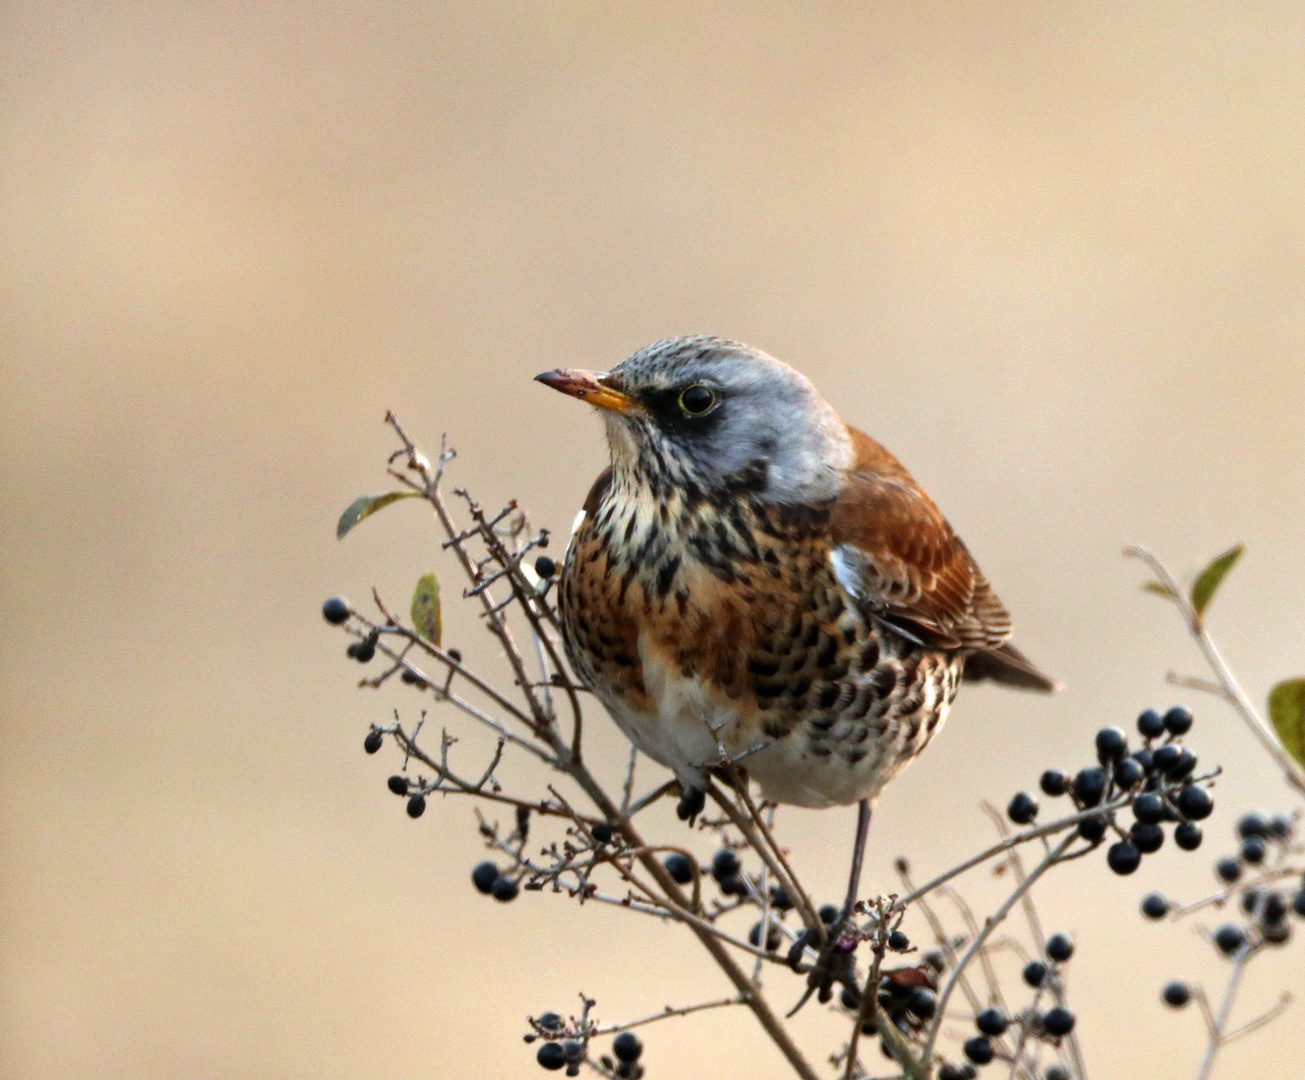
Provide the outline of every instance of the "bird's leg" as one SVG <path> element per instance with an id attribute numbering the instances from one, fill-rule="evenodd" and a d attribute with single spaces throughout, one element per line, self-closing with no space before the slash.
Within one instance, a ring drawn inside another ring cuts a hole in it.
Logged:
<path id="1" fill-rule="evenodd" d="M 871 817 L 871 803 L 864 799 L 859 802 L 855 843 L 845 903 L 836 920 L 825 928 L 825 938 L 813 966 L 808 971 L 807 990 L 789 1015 L 794 1014 L 814 992 L 823 1004 L 831 998 L 835 983 L 841 984 L 854 996 L 859 996 L 859 986 L 855 971 L 854 954 L 856 939 L 851 930 Z M 811 934 L 806 933 L 799 937 L 789 955 L 790 965 L 797 968 L 804 947 L 812 942 Z"/>
<path id="2" fill-rule="evenodd" d="M 858 816 L 855 840 L 847 893 L 840 919 L 838 929 L 842 930 L 851 920 L 856 903 L 865 850 L 868 839 L 872 808 L 868 799 L 861 799 L 858 804 Z"/>

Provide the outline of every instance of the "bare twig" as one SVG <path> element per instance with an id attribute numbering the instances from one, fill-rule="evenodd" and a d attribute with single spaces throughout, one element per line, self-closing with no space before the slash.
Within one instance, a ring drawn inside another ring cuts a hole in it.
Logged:
<path id="1" fill-rule="evenodd" d="M 1232 703 L 1253 734 L 1282 770 L 1285 780 L 1300 794 L 1305 795 L 1305 772 L 1291 756 L 1248 698 L 1225 661 L 1205 627 L 1203 621 L 1168 569 L 1151 551 L 1139 546 L 1131 546 L 1124 549 L 1124 554 L 1141 560 L 1152 570 L 1181 614 L 1190 634 L 1196 641 L 1215 676 L 1223 696 Z"/>
<path id="2" fill-rule="evenodd" d="M 924 1061 L 930 1061 L 948 1001 L 961 973 L 982 947 L 991 934 L 1038 879 L 1066 854 L 1077 837 L 1071 834 L 1051 851 L 1028 875 L 1002 904 L 986 919 L 983 927 L 971 943 L 953 971 L 938 998 L 937 1015 L 929 1030 L 923 1054 Z"/>

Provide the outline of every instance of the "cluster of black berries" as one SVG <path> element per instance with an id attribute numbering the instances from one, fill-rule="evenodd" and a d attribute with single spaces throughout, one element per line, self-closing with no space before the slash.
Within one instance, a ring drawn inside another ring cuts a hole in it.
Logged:
<path id="1" fill-rule="evenodd" d="M 538 1063 L 547 1070 L 553 1071 L 565 1068 L 567 1077 L 579 1076 L 580 1067 L 586 1056 L 586 1044 L 577 1038 L 567 1038 L 566 1022 L 556 1012 L 546 1012 L 531 1022 L 538 1034 L 526 1036 L 528 1042 L 540 1036 L 548 1040 L 539 1047 L 536 1056 Z M 627 1031 L 617 1035 L 613 1042 L 612 1056 L 602 1055 L 601 1064 L 608 1072 L 623 1080 L 639 1080 L 645 1073 L 639 1061 L 644 1049 L 639 1037 Z"/>
<path id="2" fill-rule="evenodd" d="M 924 965 L 897 969 L 887 972 L 881 977 L 878 990 L 878 1002 L 881 1011 L 904 1035 L 916 1032 L 935 1016 L 937 1010 L 936 979 L 942 965 L 926 961 Z M 845 1008 L 855 1011 L 860 1008 L 860 995 L 854 987 L 844 986 L 839 1000 Z M 899 930 L 889 937 L 889 947 L 897 951 L 904 951 L 910 947 L 909 938 Z M 862 1033 L 871 1036 L 879 1033 L 875 1021 L 867 1021 L 862 1026 Z M 892 1057 L 885 1043 L 882 1049 L 886 1057 Z M 900 939 L 896 942 L 892 941 L 894 936 Z"/>
<path id="3" fill-rule="evenodd" d="M 1023 1026 L 1027 1038 L 1046 1038 L 1057 1040 L 1066 1036 L 1073 1030 L 1076 1020 L 1074 1013 L 1066 1007 L 1058 1005 L 1044 1012 L 1032 1009 L 1015 1016 L 1008 1016 L 996 1007 L 985 1008 L 976 1015 L 975 1024 L 978 1033 L 965 1041 L 963 1048 L 967 1063 L 943 1065 L 938 1072 L 939 1080 L 961 1080 L 976 1076 L 975 1067 L 989 1064 L 997 1056 L 993 1040 L 1002 1037 L 1011 1026 Z M 1072 939 L 1064 933 L 1055 933 L 1046 940 L 1046 957 L 1029 960 L 1022 971 L 1024 982 L 1035 990 L 1043 986 L 1052 970 L 1069 961 L 1075 951 Z M 1069 1080 L 1069 1073 L 1061 1064 L 1052 1064 L 1044 1073 L 1046 1080 Z M 926 961 L 942 970 L 943 964 L 942 954 L 926 953 Z"/>
<path id="4" fill-rule="evenodd" d="M 1229 922 L 1219 926 L 1212 936 L 1214 947 L 1225 956 L 1232 957 L 1245 948 L 1253 950 L 1265 945 L 1282 946 L 1291 939 L 1289 911 L 1305 920 L 1305 873 L 1287 891 L 1269 887 L 1264 871 L 1272 869 L 1273 880 L 1282 881 L 1282 861 L 1289 851 L 1297 830 L 1297 820 L 1283 813 L 1267 818 L 1253 811 L 1239 819 L 1235 829 L 1240 846 L 1237 854 L 1219 858 L 1214 865 L 1216 877 L 1239 902 L 1240 909 L 1247 919 L 1244 923 Z M 1183 981 L 1172 981 L 1162 989 L 1162 999 L 1175 1009 L 1185 1006 L 1193 995 L 1190 986 Z M 1172 910 L 1172 903 L 1158 892 L 1143 898 L 1142 913 L 1152 919 L 1161 919 Z"/>
<path id="5" fill-rule="evenodd" d="M 1081 811 L 1129 794 L 1134 822 L 1126 831 L 1115 822 L 1114 812 L 1088 817 L 1078 824 L 1078 834 L 1093 844 L 1101 842 L 1112 827 L 1121 838 L 1107 850 L 1107 863 L 1114 872 L 1127 876 L 1139 867 L 1143 855 L 1158 851 L 1165 839 L 1162 823 L 1177 822 L 1173 835 L 1177 847 L 1191 852 L 1200 846 L 1203 834 L 1197 822 L 1209 816 L 1214 804 L 1207 788 L 1191 781 L 1198 758 L 1179 741 L 1192 728 L 1193 716 L 1184 706 L 1175 706 L 1162 715 L 1151 708 L 1140 714 L 1136 724 L 1144 745 L 1130 753 L 1127 735 L 1118 727 L 1101 728 L 1094 739 L 1099 765 L 1085 767 L 1073 776 L 1058 769 L 1046 770 L 1039 783 L 1044 794 L 1054 797 L 1069 794 Z M 1006 812 L 1017 825 L 1031 825 L 1039 812 L 1036 798 L 1025 791 L 1013 797 Z"/>
<path id="6" fill-rule="evenodd" d="M 412 791 L 408 779 L 399 773 L 389 777 L 387 781 L 387 787 L 394 794 L 406 798 L 406 811 L 409 817 L 415 819 L 421 817 L 426 808 L 426 799 L 424 794 L 419 791 Z M 364 747 L 369 754 L 375 751 L 368 749 L 368 741 L 365 741 Z M 379 733 L 373 732 L 368 736 L 368 740 Z"/>
<path id="7" fill-rule="evenodd" d="M 475 866 L 472 873 L 472 881 L 478 891 L 486 895 L 491 895 L 497 900 L 505 903 L 514 900 L 519 893 L 519 884 L 516 879 L 500 871 L 499 867 L 492 861 L 483 861 Z"/>

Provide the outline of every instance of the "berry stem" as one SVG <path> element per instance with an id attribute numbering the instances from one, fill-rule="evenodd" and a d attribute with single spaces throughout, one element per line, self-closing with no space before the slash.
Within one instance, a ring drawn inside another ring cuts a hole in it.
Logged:
<path id="1" fill-rule="evenodd" d="M 1046 871 L 1063 857 L 1077 838 L 1076 833 L 1063 838 L 1060 844 L 1053 848 L 994 912 L 986 918 L 983 926 L 962 956 L 938 997 L 937 1014 L 929 1029 L 921 1060 L 930 1062 L 949 999 L 962 972 L 983 947 L 989 937 L 1032 886 Z"/>

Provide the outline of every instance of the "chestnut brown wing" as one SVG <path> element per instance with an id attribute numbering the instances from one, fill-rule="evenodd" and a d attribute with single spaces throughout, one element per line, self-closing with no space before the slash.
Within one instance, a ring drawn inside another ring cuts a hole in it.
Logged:
<path id="1" fill-rule="evenodd" d="M 992 650 L 1007 640 L 1011 630 L 1010 617 L 965 546 L 925 492 L 893 456 L 863 433 L 851 429 L 857 459 L 846 489 L 833 508 L 831 524 L 835 563 L 841 578 L 859 602 L 901 633 L 933 648 L 964 650 Z"/>

